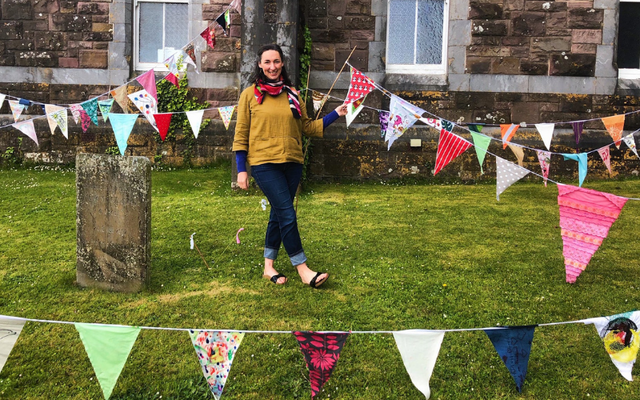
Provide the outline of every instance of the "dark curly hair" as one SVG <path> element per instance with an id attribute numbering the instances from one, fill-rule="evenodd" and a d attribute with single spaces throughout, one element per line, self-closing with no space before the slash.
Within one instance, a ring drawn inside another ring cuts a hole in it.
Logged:
<path id="1" fill-rule="evenodd" d="M 262 55 L 266 51 L 273 50 L 278 52 L 283 63 L 281 74 L 282 80 L 284 84 L 288 86 L 292 86 L 292 83 L 287 73 L 286 69 L 284 65 L 284 55 L 282 49 L 279 45 L 275 44 L 268 44 L 263 46 L 258 50 L 257 55 L 258 57 L 256 61 L 254 73 L 251 80 L 253 83 L 257 83 L 258 80 L 267 81 L 268 79 L 264 74 L 262 70 L 259 65 Z"/>

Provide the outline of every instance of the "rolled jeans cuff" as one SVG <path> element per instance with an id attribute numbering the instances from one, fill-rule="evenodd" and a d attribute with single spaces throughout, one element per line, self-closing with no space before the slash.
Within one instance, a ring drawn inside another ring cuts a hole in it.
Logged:
<path id="1" fill-rule="evenodd" d="M 290 257 L 291 262 L 293 266 L 296 266 L 304 263 L 308 260 L 303 250 L 300 252 Z"/>
<path id="2" fill-rule="evenodd" d="M 264 258 L 274 260 L 276 260 L 278 253 L 278 249 L 266 248 L 265 246 L 264 253 Z"/>

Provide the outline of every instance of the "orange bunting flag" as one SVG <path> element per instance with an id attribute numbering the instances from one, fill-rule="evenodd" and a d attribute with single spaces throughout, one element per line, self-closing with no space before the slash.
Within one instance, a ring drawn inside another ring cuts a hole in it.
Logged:
<path id="1" fill-rule="evenodd" d="M 519 127 L 519 125 L 513 124 L 508 125 L 506 124 L 501 124 L 500 126 L 503 145 L 503 149 L 505 149 Z"/>
<path id="2" fill-rule="evenodd" d="M 604 125 L 611 136 L 614 140 L 616 146 L 619 150 L 621 142 L 622 134 L 624 128 L 625 114 L 602 118 L 601 118 Z"/>
<path id="3" fill-rule="evenodd" d="M 172 113 L 159 113 L 157 114 L 153 114 L 153 116 L 157 125 L 158 132 L 162 141 L 164 141 L 167 135 L 171 120 Z"/>
<path id="4" fill-rule="evenodd" d="M 451 161 L 469 148 L 472 144 L 460 137 L 442 128 L 437 151 L 435 168 L 434 171 L 434 176 Z"/>

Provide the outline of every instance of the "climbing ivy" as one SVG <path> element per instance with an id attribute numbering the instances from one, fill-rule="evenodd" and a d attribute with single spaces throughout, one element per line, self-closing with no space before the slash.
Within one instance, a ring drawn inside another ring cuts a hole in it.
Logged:
<path id="1" fill-rule="evenodd" d="M 307 25 L 303 25 L 304 46 L 300 56 L 299 79 L 301 90 L 307 87 L 309 76 L 309 66 L 311 62 L 312 44 L 311 33 Z M 307 178 L 307 172 L 309 161 L 309 151 L 311 147 L 311 142 L 310 138 L 303 136 L 302 138 L 304 154 L 303 170 L 301 182 L 305 182 Z M 303 98 L 308 99 L 311 94 L 309 90 L 303 94 Z"/>

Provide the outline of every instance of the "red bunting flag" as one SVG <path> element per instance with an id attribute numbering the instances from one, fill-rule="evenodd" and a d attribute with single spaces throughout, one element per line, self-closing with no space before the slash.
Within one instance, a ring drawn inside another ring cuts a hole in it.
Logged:
<path id="1" fill-rule="evenodd" d="M 509 125 L 505 124 L 501 124 L 500 127 L 502 136 L 503 148 L 504 149 L 505 149 L 519 127 L 519 125 L 511 124 Z"/>
<path id="2" fill-rule="evenodd" d="M 157 125 L 157 128 L 162 141 L 164 141 L 167 135 L 170 126 L 172 113 L 161 113 L 157 114 L 153 114 L 153 116 Z"/>
<path id="3" fill-rule="evenodd" d="M 451 161 L 469 148 L 472 144 L 460 137 L 442 128 L 437 150 L 436 161 L 434 172 L 434 176 Z"/>
<path id="4" fill-rule="evenodd" d="M 208 45 L 211 49 L 214 49 L 216 43 L 215 36 L 215 32 L 213 28 L 207 27 L 201 32 L 200 36 L 204 38 Z"/>
<path id="5" fill-rule="evenodd" d="M 170 72 L 164 79 L 171 83 L 175 86 L 179 88 L 179 82 L 178 78 L 175 74 Z"/>
<path id="6" fill-rule="evenodd" d="M 349 89 L 345 103 L 347 104 L 349 103 L 365 97 L 372 91 L 376 88 L 375 87 L 372 81 L 358 70 L 352 67 L 351 68 L 351 79 Z"/>

